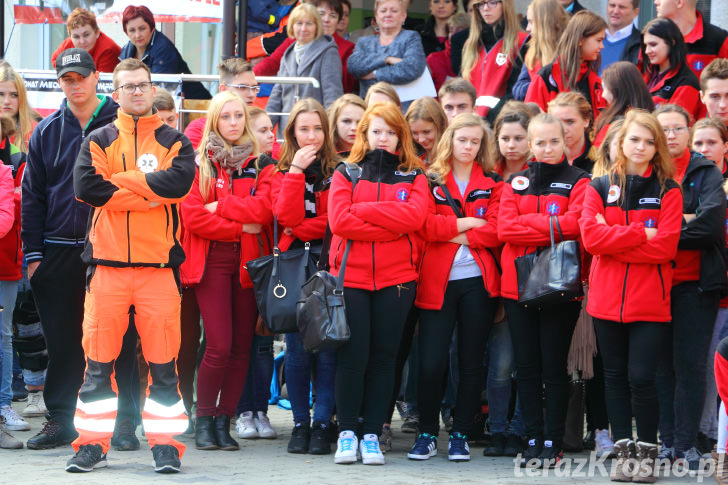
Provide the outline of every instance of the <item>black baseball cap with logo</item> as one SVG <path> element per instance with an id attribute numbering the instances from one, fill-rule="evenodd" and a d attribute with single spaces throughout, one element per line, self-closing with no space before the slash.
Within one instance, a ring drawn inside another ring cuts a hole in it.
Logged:
<path id="1" fill-rule="evenodd" d="M 97 71 L 92 57 L 86 50 L 78 48 L 70 48 L 65 50 L 57 57 L 56 62 L 57 77 L 59 78 L 69 72 L 75 72 L 84 77 L 88 77 L 91 73 Z"/>

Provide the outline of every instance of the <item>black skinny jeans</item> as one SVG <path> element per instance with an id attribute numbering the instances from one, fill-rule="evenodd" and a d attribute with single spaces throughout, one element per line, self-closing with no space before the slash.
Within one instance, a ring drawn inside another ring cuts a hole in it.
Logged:
<path id="1" fill-rule="evenodd" d="M 593 322 L 603 364 L 607 411 L 614 441 L 632 437 L 632 415 L 636 418 L 637 440 L 657 444 L 658 412 L 658 403 L 656 383 L 657 363 L 667 325 L 663 322 L 640 322 L 622 323 L 595 318 Z"/>
<path id="2" fill-rule="evenodd" d="M 479 409 L 483 377 L 482 357 L 498 303 L 498 298 L 490 298 L 485 290 L 482 276 L 448 282 L 441 310 L 420 310 L 419 349 L 419 373 L 417 398 L 420 417 L 419 425 L 421 432 L 437 435 L 439 422 L 438 416 L 442 395 L 442 383 L 448 367 L 449 346 L 453 332 L 457 324 L 458 363 L 459 374 L 452 432 L 459 432 L 466 435 L 470 433 L 474 418 Z"/>
<path id="3" fill-rule="evenodd" d="M 347 319 L 351 334 L 351 339 L 338 350 L 336 380 L 336 408 L 341 430 L 358 430 L 358 416 L 363 416 L 362 434 L 379 434 L 386 419 L 394 385 L 395 364 L 405 321 L 415 298 L 416 285 L 414 281 L 373 291 L 350 288 L 344 290 Z"/>
<path id="4" fill-rule="evenodd" d="M 659 358 L 657 376 L 657 384 L 660 412 L 660 435 L 663 442 L 681 452 L 695 445 L 705 397 L 707 356 L 719 305 L 719 291 L 702 292 L 697 281 L 680 283 L 671 289 L 671 303 L 672 323 L 668 326 Z"/>
<path id="5" fill-rule="evenodd" d="M 541 308 L 533 306 L 525 307 L 512 299 L 504 299 L 504 305 L 510 327 L 514 351 L 519 399 L 528 438 L 550 440 L 556 448 L 560 448 L 565 430 L 565 422 L 568 404 L 569 382 L 567 371 L 567 358 L 571 340 L 582 302 L 577 301 Z M 543 408 L 545 398 L 545 428 Z"/>

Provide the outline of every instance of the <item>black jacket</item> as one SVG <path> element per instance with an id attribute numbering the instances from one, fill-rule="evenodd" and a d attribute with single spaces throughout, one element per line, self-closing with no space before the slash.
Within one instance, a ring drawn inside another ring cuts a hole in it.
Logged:
<path id="1" fill-rule="evenodd" d="M 426 56 L 434 52 L 442 51 L 445 47 L 445 43 L 439 41 L 435 32 L 435 18 L 431 15 L 425 22 L 416 28 L 421 37 L 423 48 Z"/>
<path id="2" fill-rule="evenodd" d="M 724 254 L 725 250 L 725 237 L 726 197 L 722 187 L 724 179 L 719 169 L 702 155 L 697 153 L 692 153 L 682 182 L 683 198 L 683 213 L 696 213 L 696 218 L 689 223 L 683 222 L 678 249 L 701 251 L 700 279 L 699 283 L 701 291 L 724 290 L 728 284 Z"/>
<path id="3" fill-rule="evenodd" d="M 628 38 L 620 57 L 620 61 L 626 61 L 636 65 L 638 65 L 641 47 L 642 35 L 639 29 L 633 26 L 632 32 Z"/>

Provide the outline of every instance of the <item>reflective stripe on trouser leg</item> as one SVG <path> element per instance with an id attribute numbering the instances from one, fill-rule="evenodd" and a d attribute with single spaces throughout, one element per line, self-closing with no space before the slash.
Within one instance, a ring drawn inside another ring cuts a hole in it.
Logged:
<path id="1" fill-rule="evenodd" d="M 73 443 L 73 447 L 76 452 L 81 445 L 94 444 L 101 445 L 104 453 L 108 452 L 111 437 L 113 434 L 118 405 L 116 394 L 111 386 L 111 374 L 113 370 L 113 363 L 100 363 L 87 358 L 87 365 L 83 384 L 79 393 L 74 419 L 74 424 L 80 436 Z"/>
<path id="2" fill-rule="evenodd" d="M 179 394 L 175 359 L 163 364 L 149 363 L 150 379 L 149 392 L 142 415 L 145 434 L 151 448 L 157 444 L 175 446 L 182 458 L 186 446 L 177 441 L 172 437 L 182 434 L 188 426 L 188 419 L 185 413 L 185 408 Z"/>

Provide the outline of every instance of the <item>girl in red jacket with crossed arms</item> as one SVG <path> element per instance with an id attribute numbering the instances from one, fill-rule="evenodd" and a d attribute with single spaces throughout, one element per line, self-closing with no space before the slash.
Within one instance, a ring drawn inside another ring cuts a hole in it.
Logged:
<path id="1" fill-rule="evenodd" d="M 236 93 L 225 91 L 217 94 L 211 101 L 202 139 L 198 149 L 198 170 L 190 193 L 181 206 L 185 228 L 183 244 L 187 258 L 182 268 L 186 280 L 193 284 L 203 321 L 207 344 L 199 370 L 197 384 L 197 420 L 195 437 L 197 449 L 238 449 L 238 444 L 229 434 L 231 416 L 235 414 L 237 403 L 245 383 L 257 311 L 251 280 L 243 267 L 247 261 L 262 256 L 270 250 L 270 224 L 272 217 L 270 202 L 270 183 L 273 165 L 258 167 L 258 143 L 251 129 L 246 105 Z"/>
<path id="2" fill-rule="evenodd" d="M 595 179 L 587 188 L 580 225 L 585 249 L 594 255 L 589 278 L 588 313 L 592 316 L 604 367 L 606 400 L 618 461 L 612 475 L 612 480 L 642 482 L 651 481 L 657 451 L 658 403 L 655 382 L 660 344 L 665 325 L 671 319 L 670 294 L 672 283 L 672 263 L 680 236 L 682 215 L 682 195 L 679 186 L 672 178 L 674 168 L 663 130 L 654 116 L 645 111 L 633 110 L 627 114 L 624 124 L 618 135 L 618 151 L 615 163 L 607 174 Z M 627 459 L 636 457 L 641 463 L 633 478 L 630 473 L 631 463 L 624 466 Z M 637 426 L 637 442 L 632 442 L 632 418 L 634 414 Z"/>
<path id="3" fill-rule="evenodd" d="M 465 461 L 470 459 L 466 436 L 470 433 L 475 416 L 479 412 L 482 383 L 483 354 L 499 301 L 500 285 L 500 242 L 497 235 L 497 219 L 502 180 L 492 169 L 493 165 L 487 132 L 480 117 L 471 113 L 462 113 L 453 119 L 437 146 L 437 155 L 428 173 L 433 181 L 428 212 L 422 231 L 426 243 L 420 268 L 419 286 L 415 305 L 420 308 L 418 396 L 420 434 L 408 455 L 410 459 L 425 460 L 437 453 L 438 416 L 443 390 L 431 384 L 443 381 L 448 364 L 449 346 L 453 331 L 457 328 L 459 379 L 453 427 L 449 438 L 448 457 L 450 461 Z"/>

